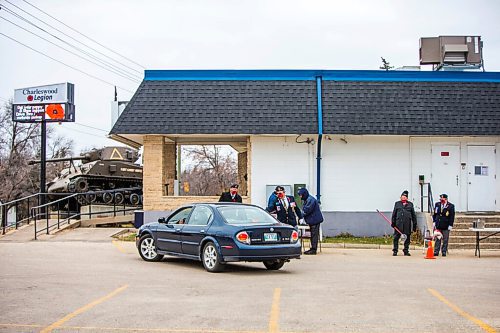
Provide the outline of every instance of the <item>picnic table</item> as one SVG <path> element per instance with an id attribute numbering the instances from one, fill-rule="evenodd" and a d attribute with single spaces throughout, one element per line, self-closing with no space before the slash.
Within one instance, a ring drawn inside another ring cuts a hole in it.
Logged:
<path id="1" fill-rule="evenodd" d="M 478 256 L 480 259 L 480 241 L 484 240 L 492 236 L 496 235 L 500 233 L 500 228 L 469 228 L 469 230 L 475 232 L 476 234 L 476 241 L 475 256 Z M 479 237 L 481 232 L 485 233 L 489 233 L 489 234 L 483 237 Z"/>

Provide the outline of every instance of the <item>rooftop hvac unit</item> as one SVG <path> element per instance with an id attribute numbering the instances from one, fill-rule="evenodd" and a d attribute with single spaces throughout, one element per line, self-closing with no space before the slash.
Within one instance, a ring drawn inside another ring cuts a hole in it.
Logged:
<path id="1" fill-rule="evenodd" d="M 430 37 L 420 38 L 420 47 L 419 51 L 420 55 L 420 64 L 425 65 L 430 64 L 434 65 L 436 69 L 449 65 L 462 65 L 460 66 L 479 68 L 483 66 L 482 53 L 482 42 L 480 36 L 440 36 L 438 37 Z"/>

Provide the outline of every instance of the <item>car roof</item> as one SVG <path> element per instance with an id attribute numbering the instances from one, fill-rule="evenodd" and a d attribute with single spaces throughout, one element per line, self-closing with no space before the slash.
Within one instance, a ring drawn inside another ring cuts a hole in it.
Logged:
<path id="1" fill-rule="evenodd" d="M 222 206 L 226 206 L 230 205 L 239 206 L 245 206 L 261 208 L 262 210 L 262 207 L 256 205 L 244 203 L 230 202 L 197 202 L 195 203 L 194 203 L 183 205 L 183 207 L 187 206 L 206 205 L 215 206 L 213 207 Z"/>

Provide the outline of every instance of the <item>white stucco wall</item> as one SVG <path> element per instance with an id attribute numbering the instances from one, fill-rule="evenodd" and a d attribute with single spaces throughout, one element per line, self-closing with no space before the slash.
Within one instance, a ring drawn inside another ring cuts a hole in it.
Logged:
<path id="1" fill-rule="evenodd" d="M 277 184 L 285 185 L 302 184 L 307 184 L 308 189 L 312 187 L 311 184 L 315 179 L 313 172 L 316 168 L 315 159 L 316 150 L 315 145 L 304 143 L 296 143 L 296 136 L 279 137 L 271 136 L 253 136 L 251 139 L 251 156 L 250 160 L 251 166 L 251 202 L 262 207 L 266 206 L 268 198 L 266 194 L 266 185 Z M 308 135 L 302 135 L 298 141 L 302 141 L 306 139 Z M 311 135 L 310 138 L 315 137 Z"/>
<path id="2" fill-rule="evenodd" d="M 460 162 L 467 163 L 467 145 L 495 145 L 498 152 L 500 147 L 500 137 L 479 138 L 467 137 L 452 138 L 395 136 L 332 136 L 324 135 L 322 150 L 321 199 L 323 212 L 373 212 L 377 209 L 390 212 L 403 190 L 407 189 L 410 193 L 410 199 L 420 211 L 420 187 L 418 181 L 418 175 L 424 175 L 426 181 L 431 181 L 432 161 L 431 145 L 454 145 L 460 147 Z M 267 201 L 265 190 L 267 184 L 278 184 L 289 185 L 305 183 L 312 194 L 316 196 L 316 159 L 317 149 L 316 144 L 296 143 L 294 137 L 254 136 L 251 140 L 251 183 L 251 203 L 264 206 Z M 459 181 L 459 198 L 452 198 L 459 211 L 465 211 L 467 207 L 467 168 L 460 170 Z M 496 178 L 496 197 L 500 199 L 500 179 Z M 496 153 L 496 175 L 500 169 L 500 154 Z M 496 210 L 500 212 L 500 200 L 497 199 Z M 435 201 L 440 193 L 434 193 Z M 298 140 L 306 139 L 307 134 Z M 316 140 L 316 136 L 308 135 Z"/>
<path id="3" fill-rule="evenodd" d="M 350 136 L 342 137 L 334 136 L 332 141 L 325 140 L 323 151 L 322 180 L 322 207 L 324 211 L 357 212 L 373 212 L 377 209 L 384 211 L 392 210 L 394 202 L 398 199 L 404 189 L 410 190 L 410 172 L 409 137 L 373 136 Z M 414 197 L 414 193 L 410 193 L 410 201 Z"/>
<path id="4" fill-rule="evenodd" d="M 437 137 L 411 137 L 411 150 L 412 162 L 411 169 L 412 191 L 418 195 L 421 191 L 418 182 L 418 175 L 424 174 L 426 182 L 430 181 L 432 186 L 433 178 L 437 176 L 431 174 L 432 170 L 432 154 L 431 149 L 433 145 L 448 145 L 453 146 L 455 145 L 460 147 L 460 162 L 465 164 L 463 168 L 460 168 L 459 177 L 459 197 L 449 199 L 455 204 L 457 211 L 467 211 L 468 189 L 468 146 L 473 145 L 496 146 L 496 170 L 493 170 L 497 176 L 495 181 L 496 193 L 496 211 L 500 211 L 500 181 L 498 176 L 500 168 L 500 154 L 498 154 L 500 146 L 500 137 L 445 137 L 441 138 Z M 433 195 L 435 201 L 439 199 L 439 194 L 435 188 Z M 414 203 L 420 210 L 420 201 Z"/>

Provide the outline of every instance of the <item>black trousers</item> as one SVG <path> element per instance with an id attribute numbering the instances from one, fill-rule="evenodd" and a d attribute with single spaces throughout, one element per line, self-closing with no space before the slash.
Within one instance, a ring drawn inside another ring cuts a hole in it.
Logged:
<path id="1" fill-rule="evenodd" d="M 393 252 L 397 253 L 399 244 L 399 239 L 401 238 L 401 234 L 399 232 L 395 231 L 394 233 L 393 248 Z M 406 234 L 407 237 L 404 243 L 404 247 L 403 251 L 404 253 L 408 253 L 409 252 L 410 238 L 410 234 Z"/>
<path id="2" fill-rule="evenodd" d="M 436 257 L 439 253 L 440 248 L 442 253 L 444 255 L 446 255 L 448 246 L 448 243 L 450 232 L 449 230 L 442 230 L 441 232 L 443 236 L 442 235 L 442 240 L 436 238 L 435 243 L 434 254 Z"/>
<path id="3" fill-rule="evenodd" d="M 316 251 L 319 239 L 320 224 L 315 224 L 317 225 L 310 225 L 311 241 L 311 250 Z"/>

